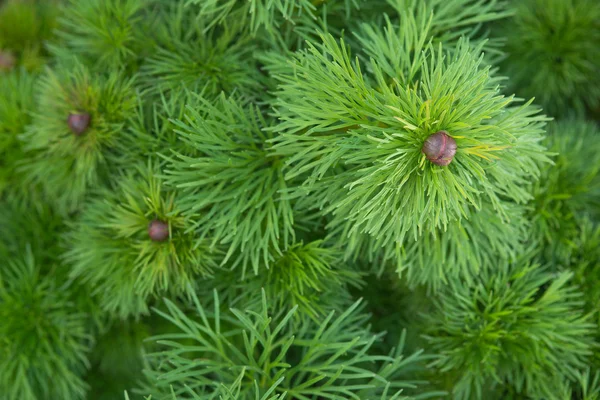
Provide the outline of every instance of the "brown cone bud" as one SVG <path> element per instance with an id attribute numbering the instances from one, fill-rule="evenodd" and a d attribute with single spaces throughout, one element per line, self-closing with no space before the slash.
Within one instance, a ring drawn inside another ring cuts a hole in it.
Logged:
<path id="1" fill-rule="evenodd" d="M 457 149 L 457 145 L 454 139 L 445 131 L 438 131 L 427 138 L 422 148 L 422 152 L 426 155 L 427 159 L 437 166 L 446 166 L 450 164 L 453 159 Z"/>
<path id="2" fill-rule="evenodd" d="M 13 54 L 9 51 L 4 51 L 0 50 L 0 71 L 8 71 L 12 70 L 15 66 L 16 64 L 16 60 Z"/>
<path id="3" fill-rule="evenodd" d="M 169 227 L 167 223 L 163 221 L 159 220 L 153 220 L 148 227 L 148 234 L 151 240 L 157 242 L 163 242 L 169 238 Z"/>
<path id="4" fill-rule="evenodd" d="M 88 129 L 90 122 L 91 116 L 87 113 L 78 113 L 74 114 L 69 114 L 68 121 L 68 125 L 70 129 L 76 136 L 80 136 L 82 134 Z"/>

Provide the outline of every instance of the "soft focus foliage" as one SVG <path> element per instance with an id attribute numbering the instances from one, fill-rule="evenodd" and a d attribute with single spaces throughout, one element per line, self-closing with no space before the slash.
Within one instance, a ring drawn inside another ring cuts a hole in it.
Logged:
<path id="1" fill-rule="evenodd" d="M 600 104 L 600 76 L 598 72 L 598 60 L 600 56 L 600 3 L 594 0 L 524 0 L 515 2 L 516 10 L 514 18 L 506 21 L 504 27 L 499 32 L 506 40 L 506 51 L 508 56 L 502 66 L 503 72 L 511 77 L 509 88 L 520 96 L 535 97 L 551 116 L 565 116 L 574 112 L 582 115 L 586 107 L 593 108 Z"/>
<path id="2" fill-rule="evenodd" d="M 184 400 L 600 400 L 600 2 L 585 0 L 0 0 L 0 400 Z"/>

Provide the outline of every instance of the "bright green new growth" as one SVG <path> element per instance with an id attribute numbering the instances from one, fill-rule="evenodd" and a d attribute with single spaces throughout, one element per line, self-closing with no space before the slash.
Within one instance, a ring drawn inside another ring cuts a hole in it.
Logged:
<path id="1" fill-rule="evenodd" d="M 292 204 L 284 195 L 288 185 L 284 178 L 281 161 L 270 154 L 270 145 L 266 142 L 274 136 L 263 129 L 268 125 L 258 108 L 235 98 L 227 98 L 223 95 L 214 101 L 198 97 L 198 109 L 189 109 L 184 120 L 175 122 L 175 131 L 193 152 L 189 155 L 178 153 L 167 155 L 168 164 L 165 169 L 165 181 L 181 193 L 181 208 L 184 215 L 193 220 L 199 240 L 211 236 L 213 246 L 225 244 L 228 248 L 224 263 L 231 259 L 231 267 L 242 266 L 242 275 L 249 266 L 257 273 L 261 267 L 269 267 L 275 257 L 290 244 L 294 237 Z"/>
<path id="2" fill-rule="evenodd" d="M 38 82 L 37 109 L 33 114 L 32 121 L 21 138 L 24 143 L 24 148 L 31 154 L 23 164 L 27 180 L 40 185 L 48 199 L 54 202 L 55 207 L 62 213 L 68 213 L 80 207 L 88 189 L 102 184 L 104 175 L 108 172 L 111 165 L 112 150 L 117 147 L 126 121 L 133 113 L 136 101 L 132 79 L 122 77 L 117 71 L 105 75 L 93 74 L 75 60 L 69 60 L 57 70 L 48 69 Z M 90 125 L 86 132 L 79 136 L 75 135 L 70 131 L 67 121 L 70 113 L 82 113 L 89 113 L 91 118 Z"/>
<path id="3" fill-rule="evenodd" d="M 541 142 L 545 118 L 531 105 L 514 105 L 516 100 L 499 95 L 498 78 L 490 76 L 489 68 L 480 68 L 481 58 L 463 41 L 450 53 L 427 45 L 421 53 L 419 44 L 424 42 L 414 30 L 421 25 L 408 22 L 399 34 L 415 41 L 415 52 L 403 54 L 401 63 L 387 59 L 392 53 L 382 54 L 383 59 L 372 58 L 365 75 L 358 63 L 351 60 L 348 50 L 329 36 L 322 37 L 324 42 L 296 55 L 293 71 L 277 76 L 281 83 L 276 108 L 280 122 L 275 129 L 279 134 L 275 139 L 274 153 L 284 158 L 289 167 L 286 177 L 304 177 L 304 183 L 297 192 L 303 195 L 310 194 L 309 201 L 334 217 L 329 227 L 340 232 L 344 240 L 360 243 L 361 236 L 368 235 L 377 247 L 392 247 L 406 239 L 408 234 L 416 239 L 425 232 L 444 228 L 467 215 L 469 205 L 478 209 L 487 201 L 503 219 L 507 217 L 507 199 L 522 203 L 532 198 L 523 186 L 540 175 L 538 163 L 548 160 Z M 445 169 L 428 162 L 421 150 L 426 137 L 440 130 L 447 130 L 457 143 L 458 150 L 453 162 Z"/>
<path id="4" fill-rule="evenodd" d="M 359 301 L 335 318 L 333 311 L 319 323 L 308 320 L 295 327 L 291 324 L 296 308 L 285 314 L 279 310 L 271 312 L 264 291 L 258 308 L 242 311 L 235 309 L 222 311 L 216 291 L 213 311 L 206 310 L 194 295 L 196 315 L 193 319 L 185 314 L 170 301 L 166 301 L 168 312 L 156 311 L 177 327 L 177 332 L 155 337 L 165 350 L 148 355 L 150 367 L 146 372 L 149 384 L 144 393 L 151 392 L 157 400 L 171 398 L 171 384 L 175 395 L 183 399 L 214 399 L 231 387 L 235 388 L 228 398 L 241 400 L 258 398 L 273 399 L 307 400 L 317 398 L 369 400 L 382 399 L 398 399 L 403 390 L 410 391 L 420 382 L 404 379 L 403 374 L 416 371 L 425 358 L 419 352 L 405 358 L 402 354 L 402 343 L 389 355 L 370 355 L 369 350 L 381 335 L 371 334 L 365 327 L 368 316 L 360 312 Z M 427 398 L 426 393 L 415 398 Z"/>
<path id="5" fill-rule="evenodd" d="M 506 39 L 506 51 L 508 56 L 502 66 L 503 73 L 511 77 L 508 88 L 521 96 L 535 97 L 548 114 L 555 116 L 566 116 L 574 111 L 580 114 L 584 112 L 587 107 L 592 108 L 600 105 L 600 74 L 598 74 L 598 61 L 600 57 L 600 3 L 595 0 L 523 0 L 515 3 L 516 11 L 514 18 L 506 21 L 501 32 Z"/>
<path id="6" fill-rule="evenodd" d="M 482 399 L 496 387 L 500 392 L 507 384 L 519 393 L 534 398 L 544 398 L 555 393 L 556 385 L 563 379 L 575 379 L 578 370 L 586 366 L 594 343 L 592 337 L 597 327 L 582 312 L 583 298 L 578 288 L 568 285 L 573 273 L 552 274 L 537 265 L 522 259 L 512 264 L 501 261 L 484 266 L 479 274 L 472 283 L 455 280 L 445 287 L 435 301 L 437 312 L 426 316 L 430 324 L 427 337 L 431 347 L 440 356 L 430 364 L 444 375 L 455 399 Z"/>
<path id="7" fill-rule="evenodd" d="M 86 316 L 78 311 L 70 301 L 64 288 L 60 287 L 52 278 L 42 276 L 31 252 L 27 252 L 17 260 L 8 263 L 2 262 L 0 274 L 0 391 L 4 400 L 35 400 L 43 398 L 70 399 L 84 399 L 87 387 L 82 378 L 87 366 L 87 354 L 92 340 L 86 330 Z"/>
<path id="8" fill-rule="evenodd" d="M 90 283 L 99 299 L 101 307 L 107 312 L 116 317 L 124 318 L 148 313 L 148 303 L 158 296 L 167 295 L 171 296 L 192 295 L 199 278 L 209 275 L 218 264 L 218 257 L 209 246 L 188 233 L 190 225 L 181 215 L 178 200 L 173 192 L 166 189 L 157 175 L 158 168 L 150 166 L 145 167 L 140 165 L 131 173 L 121 176 L 116 185 L 98 191 L 96 198 L 83 208 L 80 218 L 74 223 L 66 238 L 65 261 L 72 266 L 71 276 Z M 148 231 L 149 222 L 159 220 L 169 224 L 169 239 L 159 243 L 150 239 Z"/>

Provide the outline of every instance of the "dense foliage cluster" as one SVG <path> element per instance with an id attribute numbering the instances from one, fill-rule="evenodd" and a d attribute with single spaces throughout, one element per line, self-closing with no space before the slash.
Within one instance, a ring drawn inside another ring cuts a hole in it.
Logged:
<path id="1" fill-rule="evenodd" d="M 572 400 L 600 400 L 600 2 L 591 0 L 6 0 L 0 3 L 0 400 L 325 400 Z"/>

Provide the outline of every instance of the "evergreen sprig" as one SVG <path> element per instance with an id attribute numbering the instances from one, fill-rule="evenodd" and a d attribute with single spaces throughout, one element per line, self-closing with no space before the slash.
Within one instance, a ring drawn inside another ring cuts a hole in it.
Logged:
<path id="1" fill-rule="evenodd" d="M 210 274 L 218 264 L 218 255 L 209 246 L 188 233 L 189 225 L 180 213 L 179 202 L 174 193 L 165 188 L 161 180 L 157 178 L 158 168 L 150 164 L 146 166 L 137 165 L 132 172 L 122 175 L 115 185 L 98 191 L 95 198 L 84 207 L 80 216 L 66 236 L 65 261 L 72 266 L 71 276 L 91 284 L 99 298 L 101 307 L 115 317 L 125 318 L 129 316 L 137 317 L 148 312 L 148 303 L 157 296 L 167 294 L 171 296 L 189 295 L 195 290 L 197 279 Z M 149 225 L 154 219 L 168 224 L 168 238 L 163 241 L 153 241 L 149 234 Z"/>
<path id="2" fill-rule="evenodd" d="M 0 0 L 0 400 L 113 400 L 128 392 L 147 400 L 463 400 L 600 400 L 600 158 L 597 119 L 600 111 L 600 22 L 600 5 L 591 0 Z M 558 120 L 549 124 L 537 103 Z"/>
<path id="3" fill-rule="evenodd" d="M 401 23 L 405 23 L 408 15 L 412 15 L 421 18 L 431 18 L 431 25 L 429 29 L 429 37 L 436 43 L 442 43 L 448 46 L 455 44 L 462 38 L 469 38 L 473 43 L 482 40 L 490 41 L 486 44 L 486 50 L 498 56 L 500 52 L 498 40 L 491 40 L 487 38 L 489 33 L 484 28 L 485 24 L 505 19 L 513 14 L 513 9 L 509 6 L 507 1 L 499 0 L 428 0 L 424 1 L 416 0 L 386 0 L 394 9 Z M 379 30 L 374 26 L 369 29 Z M 400 51 L 406 51 L 405 47 Z M 369 25 L 365 24 L 368 30 Z"/>
<path id="4" fill-rule="evenodd" d="M 120 142 L 119 151 L 116 155 L 119 159 L 116 164 L 125 167 L 133 160 L 138 160 L 146 158 L 154 158 L 166 149 L 172 149 L 187 154 L 193 152 L 180 139 L 174 130 L 175 126 L 174 121 L 184 119 L 188 108 L 195 109 L 199 108 L 196 101 L 197 94 L 187 90 L 180 90 L 170 91 L 167 87 L 157 91 L 155 101 L 147 101 L 148 96 L 144 95 L 138 97 L 137 113 L 128 121 L 128 128 L 126 134 L 122 135 Z"/>
<path id="5" fill-rule="evenodd" d="M 194 296 L 197 315 L 193 318 L 187 316 L 170 301 L 166 300 L 167 312 L 157 312 L 178 328 L 178 332 L 155 337 L 165 350 L 149 355 L 150 367 L 146 372 L 149 384 L 142 392 L 151 393 L 158 399 L 171 399 L 171 384 L 176 395 L 184 399 L 213 399 L 226 387 L 235 387 L 229 398 L 242 399 L 268 398 L 305 399 L 327 398 L 332 399 L 399 399 L 403 389 L 410 390 L 420 383 L 402 378 L 403 373 L 415 370 L 426 357 L 418 352 L 407 357 L 402 356 L 402 343 L 388 356 L 368 354 L 368 349 L 380 338 L 363 327 L 368 316 L 361 313 L 359 301 L 336 318 L 333 312 L 319 323 L 307 320 L 296 329 L 290 330 L 290 323 L 296 308 L 287 313 L 277 312 L 270 314 L 266 296 L 263 291 L 259 308 L 243 311 L 232 309 L 226 312 L 221 311 L 218 296 L 215 291 L 214 311 L 206 310 Z M 428 398 L 424 392 L 419 398 Z"/>

